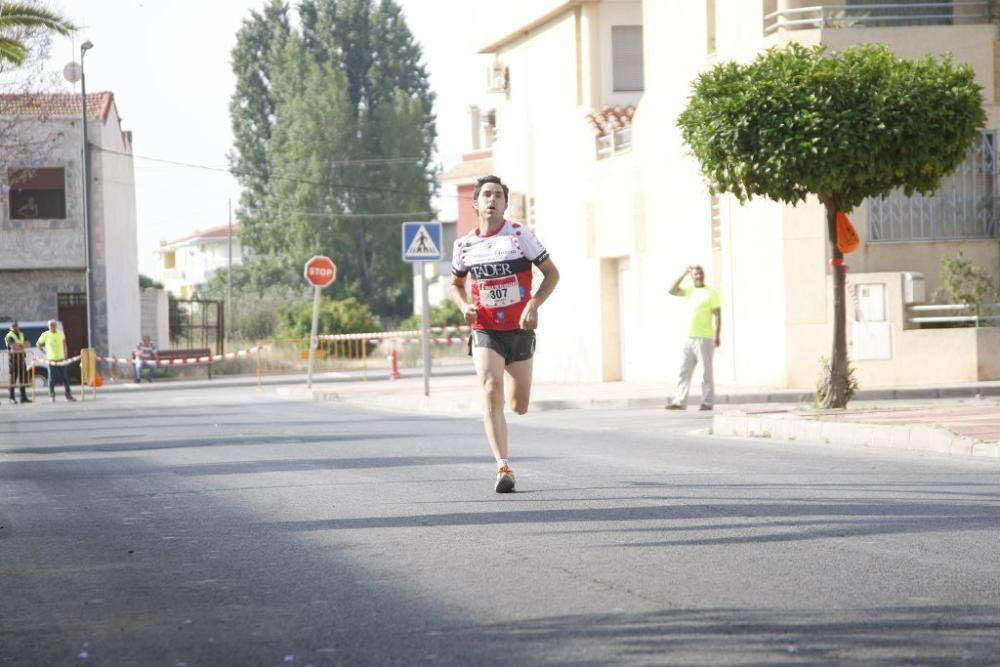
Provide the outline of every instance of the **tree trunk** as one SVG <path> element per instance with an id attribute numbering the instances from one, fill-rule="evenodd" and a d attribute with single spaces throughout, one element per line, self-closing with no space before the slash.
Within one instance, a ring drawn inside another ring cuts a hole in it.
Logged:
<path id="1" fill-rule="evenodd" d="M 834 326 L 833 345 L 830 364 L 830 374 L 827 380 L 826 393 L 821 408 L 845 408 L 847 404 L 848 368 L 846 336 L 846 297 L 845 281 L 846 268 L 843 264 L 843 253 L 837 248 L 837 237 L 836 220 L 837 206 L 834 201 L 828 199 L 823 201 L 826 211 L 829 241 L 832 247 L 832 265 L 834 308 Z"/>

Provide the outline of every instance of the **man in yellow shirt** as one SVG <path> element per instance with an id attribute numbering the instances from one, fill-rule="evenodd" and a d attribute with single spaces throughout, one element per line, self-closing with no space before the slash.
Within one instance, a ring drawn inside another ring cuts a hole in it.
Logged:
<path id="1" fill-rule="evenodd" d="M 51 401 L 55 403 L 55 388 L 56 376 L 60 374 L 64 388 L 67 401 L 75 401 L 70 388 L 68 369 L 63 363 L 67 356 L 68 352 L 64 333 L 57 330 L 57 320 L 48 320 L 48 331 L 42 333 L 37 342 L 37 346 L 45 351 L 48 362 L 48 385 Z"/>
<path id="2" fill-rule="evenodd" d="M 676 281 L 668 293 L 685 299 L 690 310 L 690 323 L 688 337 L 684 345 L 682 361 L 675 396 L 664 408 L 671 410 L 685 410 L 690 386 L 690 381 L 696 364 L 700 360 L 703 372 L 701 410 L 712 410 L 714 401 L 713 351 L 720 345 L 721 319 L 721 300 L 718 292 L 704 284 L 704 269 L 700 266 L 690 266 Z M 681 284 L 688 275 L 692 278 L 693 286 L 681 287 Z"/>

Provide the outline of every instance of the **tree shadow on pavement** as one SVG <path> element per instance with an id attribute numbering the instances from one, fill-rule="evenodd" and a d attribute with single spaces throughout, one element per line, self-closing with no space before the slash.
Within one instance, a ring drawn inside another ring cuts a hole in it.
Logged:
<path id="1" fill-rule="evenodd" d="M 477 628 L 484 641 L 496 641 L 526 649 L 535 645 L 544 656 L 545 647 L 562 646 L 565 657 L 578 656 L 561 664 L 712 665 L 734 665 L 760 667 L 784 664 L 815 667 L 835 665 L 996 665 L 1000 659 L 1000 631 L 996 608 L 981 606 L 914 606 L 857 608 L 825 610 L 805 608 L 781 610 L 755 609 L 701 609 L 667 610 L 645 614 L 571 615 L 528 619 Z"/>

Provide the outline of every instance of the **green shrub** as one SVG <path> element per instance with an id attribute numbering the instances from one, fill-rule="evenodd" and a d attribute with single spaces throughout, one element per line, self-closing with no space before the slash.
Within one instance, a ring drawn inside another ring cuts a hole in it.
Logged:
<path id="1" fill-rule="evenodd" d="M 430 326 L 437 327 L 466 325 L 463 313 L 454 302 L 449 298 L 430 308 Z M 400 325 L 400 330 L 412 330 L 421 328 L 421 314 L 414 314 L 403 320 Z"/>
<path id="2" fill-rule="evenodd" d="M 942 280 L 944 285 L 935 292 L 934 301 L 947 301 L 964 305 L 972 309 L 977 317 L 982 314 L 982 307 L 989 302 L 1000 298 L 1000 285 L 996 284 L 988 271 L 974 264 L 960 252 L 954 257 L 942 257 Z"/>
<path id="3" fill-rule="evenodd" d="M 319 333 L 323 335 L 374 332 L 380 329 L 379 323 L 366 305 L 352 297 L 341 300 L 323 299 L 320 304 L 319 317 Z M 282 311 L 279 316 L 277 336 L 287 338 L 306 338 L 310 337 L 313 304 L 309 301 Z"/>

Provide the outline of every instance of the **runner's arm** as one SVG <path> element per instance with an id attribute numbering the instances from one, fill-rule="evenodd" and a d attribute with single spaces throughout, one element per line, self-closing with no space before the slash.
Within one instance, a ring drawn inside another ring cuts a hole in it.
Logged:
<path id="1" fill-rule="evenodd" d="M 553 261 L 549 258 L 537 266 L 543 275 L 543 279 L 535 293 L 527 303 L 521 315 L 520 326 L 524 329 L 533 329 L 537 328 L 538 317 L 537 308 L 544 303 L 554 290 L 559 281 L 560 274 Z"/>
<path id="2" fill-rule="evenodd" d="M 465 276 L 452 275 L 451 286 L 451 297 L 453 301 L 463 313 L 467 324 L 472 325 L 476 320 L 476 312 L 475 305 L 466 301 Z"/>

